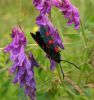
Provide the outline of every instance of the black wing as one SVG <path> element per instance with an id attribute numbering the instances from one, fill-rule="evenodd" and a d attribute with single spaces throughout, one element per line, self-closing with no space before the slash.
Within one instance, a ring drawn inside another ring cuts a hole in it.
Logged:
<path id="1" fill-rule="evenodd" d="M 49 47 L 49 44 L 46 44 L 41 37 L 40 32 L 36 32 L 36 35 L 32 33 L 31 34 L 31 35 L 33 38 L 37 43 L 44 51 L 45 53 L 46 51 L 46 54 L 52 58 L 54 60 L 59 63 L 60 63 L 60 54 L 61 53 L 57 52 Z"/>

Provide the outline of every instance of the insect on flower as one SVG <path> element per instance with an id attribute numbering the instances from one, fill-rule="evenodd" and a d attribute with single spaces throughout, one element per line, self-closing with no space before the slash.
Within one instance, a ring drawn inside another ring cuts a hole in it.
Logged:
<path id="1" fill-rule="evenodd" d="M 69 63 L 73 65 L 77 68 L 79 69 L 80 68 L 75 65 L 75 64 L 65 60 L 61 60 L 61 58 L 60 51 L 58 46 L 54 41 L 54 40 L 48 31 L 46 27 L 42 26 L 41 26 L 39 31 L 36 32 L 36 34 L 31 33 L 32 38 L 36 41 L 39 46 L 44 50 L 45 53 L 46 51 L 47 56 L 54 60 L 55 62 L 59 63 L 62 61 Z M 61 64 L 60 65 L 61 71 L 63 75 L 63 79 L 64 78 L 64 74 L 62 69 Z"/>

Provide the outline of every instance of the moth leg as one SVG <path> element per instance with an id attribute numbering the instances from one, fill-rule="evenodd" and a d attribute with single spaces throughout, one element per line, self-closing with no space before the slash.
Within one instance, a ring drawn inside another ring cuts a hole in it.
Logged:
<path id="1" fill-rule="evenodd" d="M 64 76 L 65 76 L 61 65 L 60 63 L 60 67 L 63 78 L 64 80 Z"/>

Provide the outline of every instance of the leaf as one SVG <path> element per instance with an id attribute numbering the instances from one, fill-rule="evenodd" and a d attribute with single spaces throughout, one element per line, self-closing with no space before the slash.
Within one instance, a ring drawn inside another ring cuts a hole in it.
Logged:
<path id="1" fill-rule="evenodd" d="M 64 34 L 64 36 L 70 38 L 70 39 L 79 40 L 80 38 L 80 34 Z"/>

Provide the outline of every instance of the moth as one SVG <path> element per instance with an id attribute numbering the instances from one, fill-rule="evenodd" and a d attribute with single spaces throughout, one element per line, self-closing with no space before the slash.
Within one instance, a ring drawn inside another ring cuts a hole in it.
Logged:
<path id="1" fill-rule="evenodd" d="M 69 63 L 73 65 L 78 68 L 75 64 L 65 60 L 61 60 L 61 58 L 60 51 L 58 46 L 55 42 L 53 38 L 50 34 L 50 33 L 47 29 L 46 27 L 42 26 L 41 26 L 39 31 L 36 32 L 36 34 L 32 33 L 31 34 L 32 37 L 36 42 L 42 49 L 43 51 L 44 49 L 44 51 L 47 55 L 49 57 L 58 63 L 59 63 L 62 61 Z M 64 74 L 62 69 L 61 64 L 60 65 L 61 71 L 63 75 L 63 79 L 64 78 Z"/>
<path id="2" fill-rule="evenodd" d="M 44 51 L 44 53 L 45 51 L 47 55 L 57 62 L 60 63 L 60 53 L 58 45 L 56 44 L 55 43 L 53 39 L 50 35 L 50 34 L 46 29 L 45 27 L 41 26 L 40 31 L 36 32 L 36 34 L 31 33 L 31 35 L 33 38 L 39 45 Z"/>

